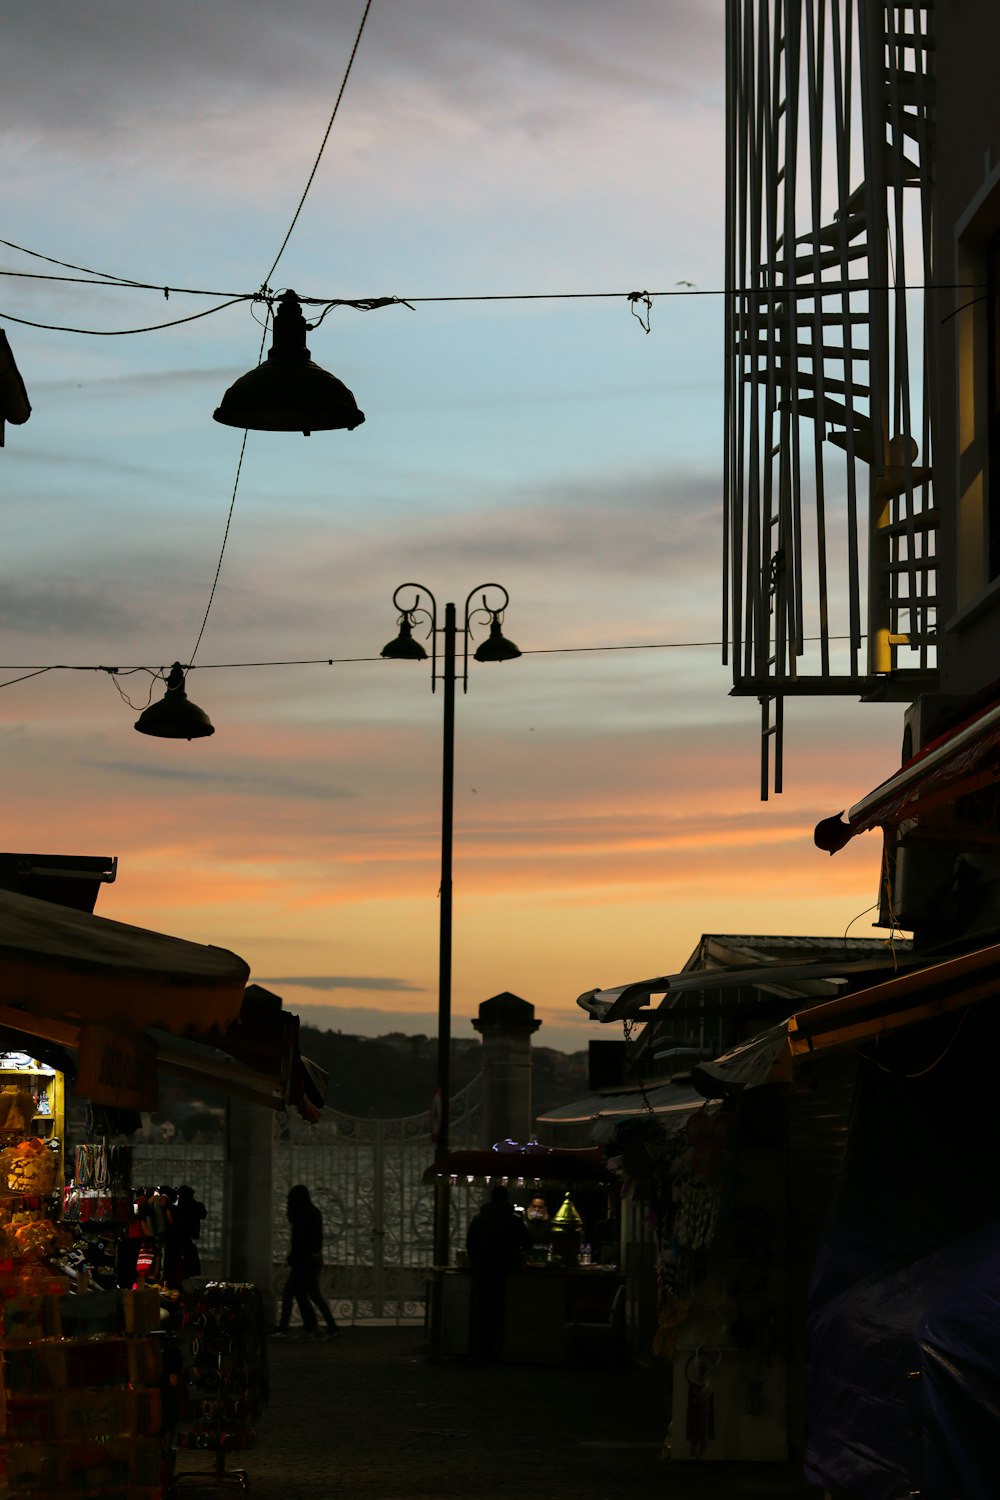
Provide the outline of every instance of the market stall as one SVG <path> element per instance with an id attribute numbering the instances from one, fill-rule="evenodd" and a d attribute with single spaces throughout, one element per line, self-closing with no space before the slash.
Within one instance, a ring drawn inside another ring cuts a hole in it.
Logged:
<path id="1" fill-rule="evenodd" d="M 141 1109 L 155 1108 L 160 1068 L 207 1079 L 241 1099 L 275 1108 L 295 1101 L 308 1117 L 322 1104 L 321 1088 L 297 1052 L 297 1019 L 281 1012 L 280 999 L 259 990 L 243 1012 L 248 966 L 237 955 L 0 891 L 0 1049 L 0 1164 L 0 1491 L 23 1497 L 70 1493 L 153 1500 L 179 1484 L 247 1483 L 243 1471 L 226 1470 L 227 1457 L 252 1444 L 266 1389 L 261 1294 L 248 1282 L 183 1282 L 168 1272 L 165 1251 L 172 1202 L 166 1189 L 133 1183 L 130 1135 Z M 64 1158 L 64 1100 L 69 1089 L 89 1102 L 89 1139 Z"/>
<path id="2" fill-rule="evenodd" d="M 599 1149 L 566 1150 L 506 1141 L 488 1150 L 457 1150 L 446 1154 L 426 1170 L 425 1181 L 448 1183 L 458 1246 L 464 1247 L 470 1222 L 492 1187 L 504 1188 L 524 1229 L 524 1247 L 517 1267 L 504 1277 L 505 1308 L 500 1356 L 506 1362 L 562 1365 L 584 1355 L 594 1341 L 591 1330 L 607 1330 L 618 1354 L 624 1352 L 623 1282 L 618 1263 L 618 1239 L 612 1180 Z M 434 1268 L 431 1304 L 440 1306 L 434 1332 L 436 1357 L 464 1357 L 471 1352 L 475 1278 L 466 1249 L 457 1248 L 452 1266 Z"/>
<path id="3" fill-rule="evenodd" d="M 160 1332 L 160 1298 L 141 1289 L 105 1294 L 95 1290 L 89 1269 L 82 1277 L 76 1228 L 62 1221 L 65 1076 L 59 1068 L 26 1052 L 0 1053 L 0 1483 L 5 1493 L 21 1496 L 78 1492 L 154 1500 L 162 1491 L 164 1466 L 162 1449 L 161 1350 L 149 1335 Z M 98 1267 L 113 1274 L 114 1263 L 90 1252 Z"/>
<path id="4" fill-rule="evenodd" d="M 255 1286 L 179 1281 L 164 1258 L 165 1230 L 170 1221 L 169 1194 L 132 1186 L 132 1146 L 105 1138 L 75 1147 L 67 1182 L 62 1181 L 65 1073 L 28 1053 L 0 1053 L 0 1492 L 14 1496 L 100 1495 L 111 1500 L 156 1500 L 180 1482 L 245 1483 L 244 1471 L 225 1471 L 227 1456 L 252 1445 L 266 1389 L 261 1300 Z M 213 1454 L 212 1469 L 191 1467 L 190 1448 Z"/>

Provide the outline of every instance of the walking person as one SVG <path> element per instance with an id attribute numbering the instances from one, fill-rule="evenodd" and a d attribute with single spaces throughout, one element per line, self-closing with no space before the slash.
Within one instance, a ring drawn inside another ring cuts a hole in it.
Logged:
<path id="1" fill-rule="evenodd" d="M 319 1279 L 323 1264 L 323 1223 L 321 1211 L 312 1201 L 306 1186 L 299 1184 L 290 1189 L 287 1200 L 286 1214 L 291 1227 L 290 1249 L 286 1258 L 290 1270 L 282 1294 L 280 1319 L 273 1336 L 287 1336 L 293 1301 L 297 1304 L 306 1336 L 334 1339 L 339 1333 L 333 1314 L 320 1290 Z M 324 1320 L 325 1332 L 319 1333 L 317 1310 Z"/>

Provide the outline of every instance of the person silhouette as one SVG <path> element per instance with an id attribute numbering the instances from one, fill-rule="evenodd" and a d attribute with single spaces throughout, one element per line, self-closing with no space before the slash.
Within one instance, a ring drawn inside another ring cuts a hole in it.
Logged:
<path id="1" fill-rule="evenodd" d="M 470 1353 L 482 1363 L 497 1363 L 502 1355 L 507 1275 L 519 1269 L 530 1244 L 529 1235 L 520 1216 L 510 1202 L 507 1187 L 493 1186 L 489 1202 L 483 1205 L 469 1223 L 466 1244 L 472 1278 Z"/>
<path id="2" fill-rule="evenodd" d="M 177 1188 L 174 1201 L 167 1209 L 167 1225 L 164 1238 L 165 1282 L 176 1289 L 185 1278 L 201 1275 L 201 1265 L 199 1253 L 195 1242 L 200 1236 L 201 1224 L 208 1214 L 204 1204 L 196 1199 L 193 1188 L 186 1183 Z"/>
<path id="3" fill-rule="evenodd" d="M 321 1291 L 319 1278 L 323 1265 L 323 1223 L 321 1211 L 312 1201 L 306 1186 L 299 1184 L 291 1187 L 287 1198 L 286 1215 L 291 1227 L 290 1249 L 286 1258 L 290 1270 L 283 1289 L 279 1322 L 273 1334 L 278 1337 L 287 1336 L 293 1301 L 297 1304 L 306 1336 L 334 1339 L 340 1334 L 334 1316 Z M 318 1329 L 317 1310 L 323 1318 L 326 1332 L 320 1333 Z"/>

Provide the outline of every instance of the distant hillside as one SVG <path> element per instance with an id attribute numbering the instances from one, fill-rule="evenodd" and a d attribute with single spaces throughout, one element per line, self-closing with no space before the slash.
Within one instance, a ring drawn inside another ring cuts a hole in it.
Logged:
<path id="1" fill-rule="evenodd" d="M 437 1040 L 432 1036 L 393 1034 L 373 1039 L 317 1029 L 304 1024 L 300 1028 L 300 1051 L 329 1073 L 327 1104 L 341 1112 L 368 1118 L 390 1118 L 421 1113 L 429 1108 L 436 1075 Z M 587 1052 L 569 1054 L 536 1045 L 532 1047 L 533 1109 L 537 1115 L 587 1092 Z M 482 1045 L 479 1039 L 451 1041 L 451 1085 L 453 1094 L 467 1085 L 482 1068 Z"/>

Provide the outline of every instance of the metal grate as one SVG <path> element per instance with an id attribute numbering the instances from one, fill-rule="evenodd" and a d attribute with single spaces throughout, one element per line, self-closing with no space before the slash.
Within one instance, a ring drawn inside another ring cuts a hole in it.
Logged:
<path id="1" fill-rule="evenodd" d="M 428 1273 L 433 1261 L 433 1188 L 422 1181 L 433 1154 L 426 1113 L 392 1120 L 365 1119 L 326 1109 L 317 1125 L 307 1125 L 296 1117 L 277 1116 L 274 1149 L 274 1245 L 283 1248 L 289 1235 L 284 1206 L 290 1185 L 304 1181 L 324 1217 L 324 1289 L 337 1318 L 349 1321 L 405 1321 L 423 1318 Z M 482 1114 L 482 1075 L 450 1100 L 450 1138 L 454 1147 L 478 1144 Z M 461 1195 L 451 1195 L 452 1238 L 463 1232 Z M 275 1266 L 275 1291 L 280 1290 L 286 1273 L 283 1263 Z"/>

